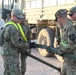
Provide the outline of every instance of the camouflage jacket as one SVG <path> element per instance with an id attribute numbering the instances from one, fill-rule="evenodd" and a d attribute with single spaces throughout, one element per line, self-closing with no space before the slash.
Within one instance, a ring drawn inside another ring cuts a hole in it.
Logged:
<path id="1" fill-rule="evenodd" d="M 62 41 L 60 40 L 62 35 L 62 31 L 63 27 L 59 25 L 57 25 L 56 28 L 56 35 L 55 35 L 57 39 L 57 40 Z M 72 25 L 73 24 L 72 19 L 71 21 L 68 17 L 67 24 L 67 25 L 71 24 Z"/>
<path id="2" fill-rule="evenodd" d="M 63 27 L 62 31 L 61 40 L 61 45 L 59 49 L 59 53 L 68 53 L 75 54 L 76 56 L 76 30 L 74 26 L 75 25 L 73 25 L 69 23 L 68 23 Z M 67 64 L 67 67 L 72 68 L 72 67 L 75 68 L 76 66 L 76 61 L 68 59 L 69 58 L 64 58 L 64 62 L 68 63 Z M 66 44 L 65 45 L 63 44 L 62 43 L 62 42 Z"/>
<path id="3" fill-rule="evenodd" d="M 19 49 L 23 50 L 23 49 L 29 48 L 29 44 L 24 41 L 23 38 L 19 30 L 16 29 L 16 27 L 12 25 L 10 25 L 6 27 L 5 31 L 4 30 L 3 41 L 5 42 L 3 43 L 3 51 L 4 51 L 4 55 L 13 55 L 16 56 Z M 27 39 L 30 38 L 28 35 L 30 33 L 27 31 L 28 28 L 25 27 L 25 28 L 23 27 L 23 30 L 27 30 L 23 32 L 26 34 L 26 36 L 28 36 Z M 27 31 L 27 32 L 26 31 Z"/>

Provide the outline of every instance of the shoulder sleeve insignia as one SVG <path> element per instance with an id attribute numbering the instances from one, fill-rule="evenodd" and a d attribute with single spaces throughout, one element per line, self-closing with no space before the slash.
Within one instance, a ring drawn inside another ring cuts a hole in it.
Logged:
<path id="1" fill-rule="evenodd" d="M 71 41 L 75 41 L 75 34 L 71 34 L 70 36 L 69 34 L 69 38 Z"/>

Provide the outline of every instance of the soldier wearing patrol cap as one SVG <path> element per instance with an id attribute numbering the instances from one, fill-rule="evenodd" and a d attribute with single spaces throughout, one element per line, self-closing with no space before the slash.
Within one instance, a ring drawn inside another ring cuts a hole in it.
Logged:
<path id="1" fill-rule="evenodd" d="M 26 24 L 26 17 L 24 13 L 23 14 L 24 18 L 21 19 L 21 23 L 20 24 L 23 30 L 25 35 L 26 35 L 28 42 L 31 42 L 31 31 L 30 27 Z M 24 56 L 24 54 L 19 52 L 20 56 L 21 66 L 21 71 L 22 75 L 25 75 L 26 69 L 26 62 L 27 56 L 27 52 L 30 53 L 31 53 L 31 49 L 27 49 L 27 47 L 23 50 L 26 50 L 26 54 Z M 21 38 L 22 42 L 24 40 L 20 34 Z M 25 40 L 25 42 L 26 42 L 26 41 Z"/>
<path id="2" fill-rule="evenodd" d="M 74 22 L 75 24 L 74 24 L 76 28 L 76 5 L 75 7 L 74 5 L 71 9 L 70 7 L 69 14 L 68 14 Z"/>
<path id="3" fill-rule="evenodd" d="M 58 18 L 63 16 L 66 17 L 67 22 L 68 24 L 67 25 L 74 23 L 68 18 L 67 17 L 68 10 L 66 9 L 61 9 L 57 11 L 55 15 L 56 19 L 55 17 L 55 21 L 58 22 L 59 19 Z M 55 42 L 56 40 L 56 46 L 60 44 L 61 40 L 60 35 L 61 37 L 62 33 L 63 26 L 62 26 L 57 23 L 56 27 L 56 31 L 55 35 L 56 37 Z M 61 17 L 61 19 L 62 19 L 62 18 Z M 64 21 L 64 18 L 63 19 Z M 64 23 L 64 22 L 63 21 L 63 23 Z"/>
<path id="4" fill-rule="evenodd" d="M 61 28 L 61 34 L 62 32 L 61 37 L 61 44 L 59 50 L 59 54 L 62 55 L 66 53 L 69 53 L 76 54 L 76 47 L 75 43 L 76 39 L 76 30 L 71 22 L 68 21 L 67 16 L 67 12 L 63 9 L 58 10 L 55 14 L 56 19 L 57 17 L 57 21 Z M 76 75 L 76 61 L 71 60 L 67 58 L 64 58 L 63 56 L 64 61 L 63 66 L 61 72 L 62 74 L 60 75 Z"/>
<path id="5" fill-rule="evenodd" d="M 24 18 L 22 11 L 18 9 L 13 9 L 11 13 L 11 21 L 6 23 L 6 25 L 8 25 L 5 29 L 3 37 L 3 49 L 4 53 L 2 55 L 4 63 L 4 75 L 22 75 L 20 70 L 19 57 L 18 53 L 21 52 L 25 52 L 26 54 L 26 50 L 30 48 L 34 47 L 34 43 L 30 43 L 26 42 L 23 40 L 22 39 L 20 31 L 17 26 L 17 23 L 21 23 L 21 19 Z"/>

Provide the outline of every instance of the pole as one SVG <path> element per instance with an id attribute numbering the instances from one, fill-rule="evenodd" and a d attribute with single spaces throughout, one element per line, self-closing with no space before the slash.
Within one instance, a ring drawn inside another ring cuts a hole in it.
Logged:
<path id="1" fill-rule="evenodd" d="M 35 56 L 28 53 L 28 56 L 44 64 L 50 67 L 51 67 L 56 70 L 60 72 L 61 72 L 61 69 L 45 61 Z"/>
<path id="2" fill-rule="evenodd" d="M 39 44 L 35 44 L 36 49 L 37 48 L 41 48 L 46 49 L 46 51 L 54 53 L 59 55 L 58 50 L 54 48 L 47 46 Z M 76 55 L 69 53 L 68 54 L 66 53 L 62 55 L 64 56 L 62 57 L 70 58 L 68 59 L 76 60 Z"/>
<path id="3" fill-rule="evenodd" d="M 61 73 L 61 69 L 45 61 L 35 56 L 30 54 L 27 52 L 27 54 L 28 56 L 44 64 L 48 66 L 53 68 Z M 25 54 L 26 51 L 23 50 L 21 51 L 20 52 L 25 55 L 26 53 Z"/>

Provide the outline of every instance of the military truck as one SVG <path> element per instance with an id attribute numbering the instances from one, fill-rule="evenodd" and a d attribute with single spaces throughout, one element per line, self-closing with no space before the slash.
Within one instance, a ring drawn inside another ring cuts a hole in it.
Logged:
<path id="1" fill-rule="evenodd" d="M 67 9 L 67 10 L 71 8 L 71 7 L 75 5 L 76 1 L 76 0 L 16 0 L 16 1 L 18 5 L 18 2 L 20 7 L 19 7 L 26 15 L 26 20 L 29 26 L 32 27 L 34 26 L 34 28 L 32 28 L 31 32 L 32 30 L 32 33 L 33 39 L 37 39 L 39 45 L 40 44 L 46 45 L 48 46 L 55 47 L 56 42 L 54 41 L 55 37 L 56 27 L 57 26 L 55 20 L 54 22 L 55 18 L 54 16 L 56 11 L 60 9 Z M 40 49 L 40 48 L 38 49 L 40 54 L 43 56 L 52 56 L 55 54 L 47 52 L 45 49 Z M 57 56 L 59 60 L 60 59 L 61 60 L 59 56 Z"/>
<path id="2" fill-rule="evenodd" d="M 17 0 L 2 0 L 1 7 L 2 11 L 2 15 L 1 13 L 2 17 L 1 15 L 2 19 L 6 20 L 7 16 L 5 15 L 10 14 L 11 17 L 11 11 L 15 6 L 17 9 Z"/>
<path id="3" fill-rule="evenodd" d="M 67 0 L 25 0 L 25 9 L 24 7 L 23 12 L 27 13 L 26 14 L 26 19 L 28 23 L 31 27 L 33 25 L 37 26 L 33 29 L 32 30 L 33 35 L 34 33 L 34 38 L 35 36 L 38 40 L 38 43 L 41 44 L 49 46 L 54 47 L 55 41 L 54 42 L 55 36 L 56 28 L 56 24 L 55 20 L 54 22 L 55 18 L 54 16 L 56 11 L 60 9 L 65 9 L 69 10 L 71 7 L 75 5 L 76 1 L 76 0 L 69 0 L 71 1 Z M 45 50 L 41 49 L 38 49 L 41 55 L 44 56 L 53 56 L 53 53 L 49 53 Z"/>

